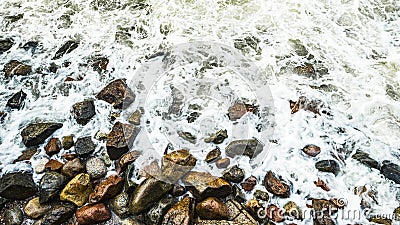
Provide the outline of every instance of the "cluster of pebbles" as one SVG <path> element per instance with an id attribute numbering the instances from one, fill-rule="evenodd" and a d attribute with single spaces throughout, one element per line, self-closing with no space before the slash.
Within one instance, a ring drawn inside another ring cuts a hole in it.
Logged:
<path id="1" fill-rule="evenodd" d="M 54 122 L 30 123 L 20 131 L 23 143 L 28 149 L 13 162 L 28 162 L 37 152 L 37 148 L 43 147 L 48 157 L 59 156 L 62 160 L 51 159 L 43 163 L 43 168 L 35 168 L 35 173 L 43 173 L 39 183 L 34 182 L 32 172 L 13 172 L 3 174 L 0 180 L 0 204 L 1 208 L 0 223 L 8 225 L 32 224 L 37 225 L 80 224 L 138 224 L 187 225 L 191 224 L 208 225 L 215 224 L 219 225 L 238 224 L 246 225 L 283 223 L 288 224 L 299 224 L 304 218 L 302 211 L 306 208 L 311 208 L 319 215 L 313 219 L 315 225 L 325 225 L 336 224 L 333 214 L 347 206 L 339 199 L 311 199 L 311 205 L 299 205 L 290 199 L 293 192 L 293 184 L 283 177 L 272 171 L 267 171 L 263 177 L 257 177 L 247 173 L 240 165 L 231 165 L 231 159 L 239 155 L 251 158 L 257 155 L 263 149 L 263 145 L 259 140 L 253 139 L 231 141 L 224 150 L 227 158 L 222 158 L 221 149 L 217 148 L 211 150 L 204 159 L 195 158 L 187 149 L 173 150 L 164 154 L 160 164 L 153 162 L 143 167 L 139 173 L 135 174 L 135 161 L 144 153 L 139 150 L 132 150 L 133 143 L 140 131 L 141 110 L 137 110 L 129 118 L 129 123 L 115 122 L 111 131 L 102 138 L 106 151 L 106 157 L 94 156 L 96 145 L 90 136 L 80 137 L 71 136 L 57 137 L 53 136 L 53 132 L 64 127 L 62 123 Z M 121 110 L 135 101 L 135 94 L 121 78 L 108 83 L 95 97 L 74 104 L 71 111 L 77 124 L 84 126 L 96 115 L 94 101 L 104 101 Z M 362 151 L 358 151 L 352 157 L 368 167 L 380 170 L 384 177 L 400 185 L 400 166 L 387 161 L 379 163 Z M 293 113 L 303 110 L 309 111 L 317 116 L 328 113 L 320 110 L 320 102 L 301 97 L 296 101 L 290 101 L 288 109 Z M 2 67 L 6 78 L 16 76 L 26 76 L 33 72 L 30 66 L 18 61 L 12 60 Z M 247 113 L 253 113 L 255 107 L 237 101 L 229 109 L 227 113 L 231 120 L 239 119 Z M 319 171 L 338 175 L 341 171 L 340 164 L 335 159 L 317 161 L 315 166 Z M 192 170 L 200 159 L 214 164 L 223 171 L 221 178 L 206 172 Z M 355 193 L 362 198 L 360 207 L 368 207 L 370 199 L 374 200 L 374 192 L 365 187 L 355 188 Z M 22 107 L 26 95 L 22 90 L 15 93 L 7 102 L 7 107 L 18 110 Z M 78 43 L 69 40 L 57 52 L 53 58 L 59 58 L 77 48 Z M 310 143 L 300 150 L 308 157 L 316 157 L 323 149 Z M 205 141 L 220 145 L 227 137 L 226 130 L 221 130 Z M 0 40 L 0 55 L 13 46 L 11 40 Z M 98 70 L 106 70 L 108 59 L 100 59 L 95 65 Z M 319 179 L 313 182 L 324 191 L 331 191 L 324 180 Z M 373 222 L 384 224 L 391 224 L 393 220 L 384 218 L 369 218 Z M 285 205 L 271 204 L 270 198 L 288 199 Z M 400 218 L 400 208 L 396 208 L 393 213 Z M 107 171 L 111 166 L 109 162 L 113 163 L 116 171 Z M 62 149 L 71 151 L 60 155 Z M 1 113 L 1 118 L 5 117 L 7 113 Z M 255 188 L 259 183 L 263 189 Z M 68 77 L 67 82 L 75 79 Z"/>

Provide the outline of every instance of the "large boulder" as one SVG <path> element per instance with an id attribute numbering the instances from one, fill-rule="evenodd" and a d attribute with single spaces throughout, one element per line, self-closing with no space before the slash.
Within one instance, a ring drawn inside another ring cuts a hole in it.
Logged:
<path id="1" fill-rule="evenodd" d="M 127 85 L 124 80 L 120 79 L 117 79 L 108 84 L 108 85 L 99 92 L 96 96 L 97 99 L 105 101 L 110 104 L 112 104 L 114 108 L 118 109 L 127 108 L 130 104 L 134 102 L 135 98 L 135 94 L 133 92 Z"/>
<path id="2" fill-rule="evenodd" d="M 120 158 L 123 154 L 127 153 L 132 146 L 135 139 L 139 132 L 140 128 L 130 124 L 124 124 L 120 122 L 118 122 L 114 124 L 114 125 L 111 132 L 109 133 L 106 144 L 107 150 L 107 152 L 111 160 L 116 160 Z"/>
<path id="3" fill-rule="evenodd" d="M 30 197 L 35 195 L 37 192 L 37 188 L 33 180 L 32 175 L 32 174 L 27 173 L 18 172 L 14 173 L 11 173 L 3 175 L 0 179 L 0 196 L 8 199 L 17 200 L 22 200 Z"/>
<path id="4" fill-rule="evenodd" d="M 35 146 L 44 143 L 45 140 L 57 130 L 61 128 L 64 125 L 60 123 L 54 123 L 50 122 L 48 123 L 33 123 L 26 126 L 21 132 L 22 139 L 23 143 L 27 146 Z"/>

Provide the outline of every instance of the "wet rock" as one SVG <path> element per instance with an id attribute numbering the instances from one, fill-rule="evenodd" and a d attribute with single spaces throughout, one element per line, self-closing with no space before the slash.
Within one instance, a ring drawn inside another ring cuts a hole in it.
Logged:
<path id="1" fill-rule="evenodd" d="M 197 215 L 202 219 L 207 220 L 224 220 L 228 218 L 228 207 L 218 199 L 214 197 L 209 197 L 204 200 L 197 205 L 196 208 Z"/>
<path id="2" fill-rule="evenodd" d="M 187 117 L 187 119 L 188 123 L 192 123 L 197 119 L 199 118 L 201 114 L 197 112 L 191 112 Z"/>
<path id="3" fill-rule="evenodd" d="M 11 60 L 11 61 L 4 65 L 3 72 L 5 73 L 5 77 L 8 78 L 9 78 L 15 75 L 18 76 L 25 76 L 29 75 L 32 71 L 32 67 L 16 60 Z"/>
<path id="4" fill-rule="evenodd" d="M 247 202 L 246 201 L 246 196 L 243 192 L 242 189 L 240 189 L 236 184 L 232 186 L 232 195 L 233 199 L 241 203 Z"/>
<path id="5" fill-rule="evenodd" d="M 239 183 L 242 182 L 245 176 L 245 174 L 244 170 L 240 168 L 236 165 L 229 168 L 223 172 L 223 178 L 227 180 L 235 183 Z"/>
<path id="6" fill-rule="evenodd" d="M 320 147 L 319 147 L 315 145 L 309 144 L 311 145 L 306 145 L 302 150 L 303 152 L 309 156 L 314 157 L 318 155 L 321 151 Z"/>
<path id="7" fill-rule="evenodd" d="M 257 199 L 264 200 L 262 201 L 268 202 L 269 200 L 269 196 L 267 192 L 259 190 L 256 190 L 254 193 L 254 197 Z"/>
<path id="8" fill-rule="evenodd" d="M 220 158 L 221 154 L 221 152 L 219 148 L 216 148 L 212 150 L 207 154 L 205 161 L 208 163 L 209 163 L 219 158 Z"/>
<path id="9" fill-rule="evenodd" d="M 369 219 L 371 223 L 372 222 L 377 224 L 392 225 L 392 220 L 388 218 L 384 218 L 379 216 L 375 217 Z"/>
<path id="10" fill-rule="evenodd" d="M 45 140 L 57 130 L 63 126 L 63 124 L 59 123 L 32 123 L 25 127 L 21 132 L 22 139 L 23 143 L 27 146 L 35 146 L 44 143 Z"/>
<path id="11" fill-rule="evenodd" d="M 64 186 L 67 181 L 66 177 L 56 172 L 47 172 L 41 179 L 39 185 L 39 195 L 40 203 L 42 204 L 49 201 L 51 199 L 58 195 L 58 193 Z"/>
<path id="12" fill-rule="evenodd" d="M 75 159 L 66 162 L 62 168 L 61 171 L 62 174 L 68 177 L 73 177 L 80 173 L 82 173 L 85 171 L 85 167 L 79 158 L 75 158 Z"/>
<path id="13" fill-rule="evenodd" d="M 213 176 L 209 173 L 205 172 L 200 172 L 192 171 L 187 174 L 182 180 L 186 185 L 190 185 L 190 190 L 196 197 L 200 199 L 204 199 L 208 197 L 225 197 L 229 195 L 232 191 L 231 186 L 226 180 Z"/>
<path id="14" fill-rule="evenodd" d="M 326 183 L 319 178 L 318 179 L 318 180 L 313 183 L 318 187 L 319 187 L 324 190 L 326 191 L 330 191 L 330 189 L 326 184 Z"/>
<path id="15" fill-rule="evenodd" d="M 259 223 L 245 210 L 241 204 L 234 200 L 230 200 L 225 203 L 228 208 L 228 213 L 229 215 L 228 220 L 232 221 L 233 223 L 231 224 L 251 225 L 258 225 Z"/>
<path id="16" fill-rule="evenodd" d="M 152 161 L 150 164 L 143 166 L 141 170 L 139 172 L 139 178 L 146 177 L 156 177 L 161 175 L 161 170 L 160 166 L 159 166 L 157 161 Z"/>
<path id="17" fill-rule="evenodd" d="M 324 199 L 313 199 L 312 202 L 312 208 L 314 209 L 316 217 L 315 215 L 314 218 L 314 225 L 334 225 L 335 223 L 330 216 L 330 213 L 333 213 L 335 209 L 333 204 L 329 201 Z"/>
<path id="18" fill-rule="evenodd" d="M 187 141 L 193 144 L 195 144 L 197 140 L 197 137 L 189 132 L 178 131 L 178 136 Z"/>
<path id="19" fill-rule="evenodd" d="M 87 225 L 96 224 L 107 221 L 111 218 L 111 213 L 103 203 L 99 203 L 99 204 L 85 206 L 77 210 L 75 214 L 78 223 L 83 225 Z"/>
<path id="20" fill-rule="evenodd" d="M 105 101 L 110 104 L 112 104 L 114 108 L 118 109 L 127 108 L 130 104 L 134 102 L 135 98 L 135 94 L 133 92 L 127 85 L 124 80 L 120 79 L 117 79 L 108 84 L 108 85 L 99 92 L 96 96 L 97 99 Z"/>
<path id="21" fill-rule="evenodd" d="M 4 174 L 0 179 L 0 196 L 8 199 L 17 200 L 22 200 L 30 197 L 35 195 L 37 192 L 37 188 L 33 180 L 32 175 L 33 174 L 18 172 L 14 172 L 16 173 L 12 173 Z"/>
<path id="22" fill-rule="evenodd" d="M 129 152 L 125 154 L 120 158 L 116 164 L 117 172 L 120 173 L 125 171 L 128 165 L 129 165 L 136 161 L 136 159 L 140 157 L 141 155 L 141 153 L 137 151 L 134 150 L 134 151 Z"/>
<path id="23" fill-rule="evenodd" d="M 355 159 L 361 163 L 371 168 L 378 169 L 379 171 L 379 163 L 375 160 L 370 157 L 369 154 L 366 153 L 361 151 L 362 150 L 357 150 L 355 154 L 351 157 L 354 159 Z"/>
<path id="24" fill-rule="evenodd" d="M 400 184 L 400 166 L 397 165 L 391 162 L 387 161 L 383 161 L 382 167 L 381 168 L 381 172 L 386 178 L 391 180 L 395 182 L 396 184 Z"/>
<path id="25" fill-rule="evenodd" d="M 123 178 L 122 178 L 117 175 L 111 175 L 97 185 L 94 190 L 89 196 L 89 204 L 101 202 L 112 198 L 121 192 L 124 186 L 124 182 Z"/>
<path id="26" fill-rule="evenodd" d="M 60 195 L 60 200 L 64 201 L 68 201 L 73 203 L 78 206 L 80 206 L 84 205 L 87 201 L 92 190 L 92 184 L 90 180 L 90 175 L 81 173 L 72 179 L 65 187 L 62 191 Z"/>
<path id="27" fill-rule="evenodd" d="M 57 138 L 51 138 L 45 147 L 46 154 L 50 156 L 54 155 L 55 154 L 59 153 L 62 147 L 61 145 L 61 141 Z"/>
<path id="28" fill-rule="evenodd" d="M 15 160 L 12 162 L 14 163 L 22 161 L 29 160 L 31 159 L 33 155 L 37 153 L 37 149 L 33 148 L 35 149 L 28 149 L 22 152 L 22 154 Z"/>
<path id="29" fill-rule="evenodd" d="M 109 59 L 104 57 L 100 57 L 96 59 L 95 59 L 93 63 L 92 62 L 92 67 L 94 71 L 96 71 L 100 73 L 107 70 L 108 62 L 109 64 Z"/>
<path id="30" fill-rule="evenodd" d="M 340 167 L 338 163 L 334 160 L 321 160 L 316 163 L 315 166 L 319 171 L 333 173 L 336 177 L 340 171 Z"/>
<path id="31" fill-rule="evenodd" d="M 308 54 L 308 52 L 306 48 L 299 39 L 291 39 L 290 38 L 289 43 L 293 49 L 295 53 L 299 56 L 307 56 Z"/>
<path id="32" fill-rule="evenodd" d="M 52 207 L 52 205 L 50 204 L 44 203 L 46 204 L 41 204 L 38 197 L 35 198 L 31 199 L 26 205 L 24 208 L 24 212 L 29 218 L 36 219 L 42 216 L 48 212 Z"/>
<path id="33" fill-rule="evenodd" d="M 74 205 L 70 203 L 66 202 L 57 205 L 51 208 L 51 209 L 48 213 L 47 212 L 43 218 L 34 223 L 34 225 L 58 225 L 62 224 L 71 218 L 76 210 Z"/>
<path id="34" fill-rule="evenodd" d="M 22 47 L 25 51 L 27 51 L 31 50 L 31 51 L 33 54 L 40 45 L 39 42 L 35 41 L 29 41 L 25 43 Z"/>
<path id="35" fill-rule="evenodd" d="M 53 58 L 53 60 L 62 58 L 64 55 L 69 53 L 76 49 L 79 45 L 79 42 L 74 41 L 70 40 L 69 40 L 60 47 L 55 54 Z"/>
<path id="36" fill-rule="evenodd" d="M 309 63 L 305 63 L 299 66 L 294 67 L 293 72 L 299 75 L 300 75 L 313 78 L 317 78 L 316 71 L 313 65 Z"/>
<path id="37" fill-rule="evenodd" d="M 101 178 L 105 176 L 107 172 L 107 166 L 102 158 L 98 157 L 95 157 L 88 159 L 86 163 L 86 170 L 92 179 L 97 179 Z"/>
<path id="38" fill-rule="evenodd" d="M 65 150 L 67 150 L 74 146 L 74 142 L 73 137 L 75 136 L 71 135 L 68 135 L 70 136 L 64 136 L 62 139 L 62 145 Z"/>
<path id="39" fill-rule="evenodd" d="M 225 151 L 226 155 L 232 158 L 238 155 L 243 155 L 247 156 L 251 159 L 255 158 L 258 154 L 262 152 L 264 146 L 262 143 L 255 139 L 249 139 L 247 140 L 236 140 L 231 142 L 225 149 Z"/>
<path id="40" fill-rule="evenodd" d="M 310 111 L 314 113 L 314 114 L 321 115 L 320 110 L 321 109 L 323 105 L 321 101 L 319 100 L 310 100 L 308 99 L 304 96 L 300 96 L 298 100 L 296 101 L 289 101 L 292 115 L 302 109 L 306 111 Z"/>
<path id="41" fill-rule="evenodd" d="M 128 165 L 125 174 L 125 183 L 124 188 L 125 186 L 125 193 L 126 191 L 129 195 L 130 194 L 135 190 L 138 185 L 133 181 L 130 179 L 134 176 L 135 172 L 135 167 L 132 163 L 131 165 Z"/>
<path id="42" fill-rule="evenodd" d="M 220 129 L 217 133 L 213 134 L 208 138 L 207 137 L 204 141 L 207 143 L 213 142 L 215 144 L 220 144 L 227 138 L 228 138 L 227 130 L 225 129 L 221 130 Z"/>
<path id="43" fill-rule="evenodd" d="M 95 110 L 94 100 L 92 99 L 88 99 L 81 102 L 76 103 L 72 106 L 73 110 L 73 113 L 74 117 L 78 124 L 82 125 L 86 125 L 96 113 Z"/>
<path id="44" fill-rule="evenodd" d="M 173 189 L 171 191 L 171 195 L 177 197 L 184 195 L 187 191 L 185 187 L 181 185 L 174 185 Z"/>
<path id="45" fill-rule="evenodd" d="M 184 98 L 184 97 L 181 91 L 177 88 L 172 85 L 170 85 L 171 93 L 173 99 L 171 105 L 168 110 L 168 115 L 174 114 L 175 115 L 180 115 L 181 113 L 181 108 L 183 104 Z"/>
<path id="46" fill-rule="evenodd" d="M 23 213 L 19 207 L 17 206 L 15 206 L 10 209 L 6 209 L 4 213 L 4 219 L 5 225 L 21 225 L 23 222 Z"/>
<path id="47" fill-rule="evenodd" d="M 130 203 L 130 212 L 135 215 L 140 214 L 148 209 L 155 203 L 158 201 L 166 194 L 172 189 L 172 185 L 156 179 L 152 178 L 148 178 L 141 183 L 134 191 L 131 198 Z"/>
<path id="48" fill-rule="evenodd" d="M 303 214 L 301 209 L 295 202 L 291 201 L 290 201 L 284 205 L 285 214 L 290 217 L 294 218 L 298 220 L 302 220 L 303 218 Z"/>
<path id="49" fill-rule="evenodd" d="M 394 219 L 398 221 L 400 221 L 400 207 L 398 207 L 394 210 L 393 215 L 394 213 Z"/>
<path id="50" fill-rule="evenodd" d="M 123 124 L 119 122 L 118 122 L 114 124 L 114 125 L 111 132 L 109 133 L 106 144 L 107 150 L 107 152 L 111 160 L 116 160 L 122 156 L 124 154 L 129 151 L 129 150 L 132 146 L 134 141 L 140 130 L 141 129 L 130 124 Z"/>
<path id="51" fill-rule="evenodd" d="M 128 122 L 133 124 L 136 125 L 140 125 L 141 115 L 141 114 L 140 110 L 137 110 L 131 114 L 128 120 Z"/>
<path id="52" fill-rule="evenodd" d="M 270 171 L 268 171 L 264 179 L 264 185 L 268 191 L 275 195 L 280 197 L 287 198 L 290 196 L 290 186 L 280 179 L 273 173 Z"/>
<path id="53" fill-rule="evenodd" d="M 174 199 L 170 197 L 167 197 L 162 199 L 146 213 L 146 220 L 147 224 L 161 224 L 163 217 L 168 210 L 176 203 Z"/>
<path id="54" fill-rule="evenodd" d="M 122 192 L 113 199 L 112 199 L 110 203 L 110 207 L 116 215 L 117 215 L 121 218 L 125 218 L 129 216 L 130 212 L 129 211 L 129 196 L 126 192 Z"/>
<path id="55" fill-rule="evenodd" d="M 261 205 L 259 201 L 255 199 L 252 199 L 248 201 L 245 206 L 252 216 L 261 222 L 265 219 L 260 218 L 259 214 L 260 210 L 265 210 L 263 206 Z"/>
<path id="56" fill-rule="evenodd" d="M 231 121 L 234 121 L 241 118 L 245 113 L 250 112 L 254 112 L 256 109 L 256 107 L 252 105 L 241 103 L 234 103 L 228 110 L 228 116 Z"/>
<path id="57" fill-rule="evenodd" d="M 253 176 L 249 177 L 241 183 L 241 187 L 246 191 L 252 191 L 255 186 L 257 183 L 257 178 Z"/>
<path id="58" fill-rule="evenodd" d="M 230 165 L 230 159 L 228 158 L 225 158 L 217 160 L 216 164 L 217 168 L 221 169 L 226 168 Z"/>
<path id="59" fill-rule="evenodd" d="M 38 174 L 40 174 L 44 172 L 46 168 L 45 166 L 49 161 L 50 160 L 46 157 L 42 157 L 41 159 L 40 157 L 35 167 L 34 168 L 34 172 Z"/>
<path id="60" fill-rule="evenodd" d="M 185 197 L 185 198 L 176 204 L 170 209 L 167 211 L 162 221 L 162 225 L 190 225 L 193 223 L 194 211 L 194 199 L 193 199 L 189 197 Z"/>
<path id="61" fill-rule="evenodd" d="M 267 207 L 266 214 L 267 218 L 275 222 L 281 222 L 285 220 L 283 212 L 284 211 L 277 206 L 275 205 L 271 205 Z"/>
<path id="62" fill-rule="evenodd" d="M 162 161 L 162 166 L 161 168 L 163 176 L 164 176 L 168 179 L 173 182 L 175 182 L 185 175 L 187 173 L 192 170 L 195 165 L 197 160 L 194 156 L 190 154 L 188 150 L 177 150 L 163 156 Z"/>
<path id="63" fill-rule="evenodd" d="M 2 111 L 0 111 L 0 123 L 3 123 L 7 115 L 7 113 Z"/>
<path id="64" fill-rule="evenodd" d="M 92 140 L 93 139 L 89 136 L 85 137 L 82 137 L 78 138 L 75 144 L 75 151 L 78 156 L 86 156 L 94 152 L 96 147 Z"/>
<path id="65" fill-rule="evenodd" d="M 78 157 L 76 156 L 78 155 L 71 153 L 66 153 L 62 155 L 62 159 L 63 158 L 68 161 L 70 161 Z"/>
<path id="66" fill-rule="evenodd" d="M 45 169 L 47 169 L 51 171 L 60 171 L 64 164 L 56 160 L 50 159 L 45 165 Z"/>
<path id="67" fill-rule="evenodd" d="M 12 109 L 16 109 L 20 110 L 24 105 L 24 102 L 27 96 L 28 95 L 21 90 L 20 91 L 14 94 L 7 102 L 6 106 L 10 107 Z"/>
<path id="68" fill-rule="evenodd" d="M 3 39 L 1 40 L 0 41 L 0 55 L 6 52 L 10 49 L 11 49 L 14 43 L 13 42 L 11 39 Z"/>

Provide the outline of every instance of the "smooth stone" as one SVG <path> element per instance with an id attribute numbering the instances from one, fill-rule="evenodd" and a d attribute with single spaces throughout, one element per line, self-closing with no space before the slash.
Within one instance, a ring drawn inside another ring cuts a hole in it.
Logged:
<path id="1" fill-rule="evenodd" d="M 161 224 L 164 225 L 190 225 L 193 223 L 194 217 L 194 199 L 189 197 L 186 197 L 177 203 L 165 213 L 164 217 Z"/>
<path id="2" fill-rule="evenodd" d="M 101 223 L 107 221 L 111 218 L 111 214 L 107 207 L 102 203 L 97 203 L 99 204 L 92 205 L 88 205 L 81 208 L 76 211 L 75 215 L 77 219 L 78 224 L 84 225 L 88 225 Z"/>
<path id="3" fill-rule="evenodd" d="M 245 176 L 245 174 L 244 170 L 240 168 L 236 165 L 233 166 L 227 169 L 223 172 L 223 178 L 227 180 L 235 183 L 239 183 L 242 182 Z"/>
<path id="4" fill-rule="evenodd" d="M 309 156 L 314 157 L 318 155 L 319 153 L 320 155 L 321 150 L 319 146 L 314 145 L 310 144 L 311 145 L 306 145 L 302 150 L 303 152 Z"/>
<path id="5" fill-rule="evenodd" d="M 172 185 L 156 179 L 152 178 L 148 178 L 141 183 L 134 191 L 131 198 L 130 203 L 130 212 L 135 215 L 140 214 L 147 210 L 154 204 L 164 197 L 172 188 Z"/>
<path id="6" fill-rule="evenodd" d="M 216 164 L 217 168 L 222 169 L 223 169 L 227 168 L 230 164 L 230 159 L 228 158 L 224 158 L 217 160 Z"/>
<path id="7" fill-rule="evenodd" d="M 31 199 L 26 205 L 24 208 L 24 212 L 28 217 L 33 219 L 37 219 L 41 217 L 47 213 L 52 207 L 52 205 L 50 204 L 44 203 L 46 204 L 41 204 L 38 197 Z"/>
<path id="8" fill-rule="evenodd" d="M 55 154 L 59 153 L 62 147 L 61 145 L 61 141 L 57 138 L 51 138 L 48 142 L 45 147 L 45 150 L 47 155 L 51 156 Z"/>
<path id="9" fill-rule="evenodd" d="M 92 99 L 88 99 L 81 102 L 76 103 L 72 106 L 73 110 L 72 109 L 74 117 L 78 124 L 82 125 L 86 125 L 92 118 L 96 113 L 95 109 L 94 100 Z"/>
<path id="10" fill-rule="evenodd" d="M 97 185 L 94 190 L 89 196 L 89 203 L 91 204 L 105 201 L 112 198 L 121 192 L 124 186 L 124 179 L 120 177 L 117 175 L 111 175 Z"/>
<path id="11" fill-rule="evenodd" d="M 116 79 L 118 80 L 115 80 L 110 83 L 99 92 L 96 96 L 97 99 L 102 100 L 110 104 L 112 104 L 115 109 L 122 109 L 126 108 L 131 104 L 134 102 L 136 96 L 135 95 L 125 82 L 125 81 L 121 79 Z"/>
<path id="12" fill-rule="evenodd" d="M 68 201 L 73 203 L 78 206 L 80 206 L 84 205 L 87 201 L 92 190 L 92 184 L 90 180 L 90 176 L 87 174 L 80 173 L 82 174 L 79 174 L 70 181 L 61 192 L 60 196 L 60 200 L 63 201 Z"/>
<path id="13" fill-rule="evenodd" d="M 62 145 L 65 150 L 67 150 L 73 147 L 74 145 L 73 135 L 68 135 L 70 136 L 64 136 L 62 139 Z"/>
<path id="14" fill-rule="evenodd" d="M 39 185 L 39 195 L 40 203 L 42 204 L 57 196 L 58 192 L 62 189 L 67 181 L 66 177 L 56 172 L 47 172 L 41 179 Z"/>
<path id="15" fill-rule="evenodd" d="M 6 106 L 10 107 L 11 109 L 15 109 L 19 110 L 24 106 L 24 102 L 27 96 L 28 95 L 21 90 L 20 91 L 14 94 L 7 102 Z"/>
<path id="16" fill-rule="evenodd" d="M 367 153 L 360 151 L 362 150 L 357 150 L 355 154 L 352 157 L 352 158 L 365 165 L 371 168 L 378 169 L 379 171 L 380 164 L 379 166 L 379 162 L 373 159 Z"/>
<path id="17" fill-rule="evenodd" d="M 122 192 L 113 199 L 112 199 L 110 203 L 110 207 L 114 213 L 120 217 L 121 218 L 126 218 L 130 215 L 129 208 L 129 196 L 126 192 Z"/>
<path id="18" fill-rule="evenodd" d="M 116 122 L 113 127 L 111 132 L 108 135 L 106 144 L 107 150 L 107 152 L 111 160 L 115 160 L 119 159 L 122 155 L 128 152 L 132 146 L 134 141 L 136 138 L 140 130 L 140 128 L 130 124 L 124 124 L 120 122 Z"/>
<path id="19" fill-rule="evenodd" d="M 75 151 L 78 156 L 87 156 L 94 152 L 96 147 L 92 140 L 93 139 L 89 136 L 85 137 L 79 137 L 75 143 Z"/>
<path id="20" fill-rule="evenodd" d="M 208 197 L 218 197 L 222 198 L 227 196 L 232 193 L 232 188 L 229 182 L 221 178 L 213 176 L 209 173 L 205 172 L 190 171 L 182 180 L 189 188 L 192 194 L 199 199 L 204 199 Z"/>
<path id="21" fill-rule="evenodd" d="M 397 165 L 393 163 L 388 161 L 384 161 L 381 168 L 381 172 L 386 178 L 391 180 L 395 182 L 396 184 L 400 184 L 400 166 Z"/>
<path id="22" fill-rule="evenodd" d="M 101 178 L 105 176 L 107 172 L 107 166 L 105 162 L 102 158 L 98 157 L 94 157 L 89 159 L 88 159 L 86 163 L 86 170 L 92 179 L 97 179 Z"/>
<path id="23" fill-rule="evenodd" d="M 264 146 L 262 143 L 255 139 L 249 139 L 245 140 L 236 140 L 229 143 L 225 150 L 226 155 L 232 158 L 233 158 L 238 155 L 244 155 L 250 157 L 250 160 L 254 158 L 263 151 Z"/>
<path id="24" fill-rule="evenodd" d="M 264 179 L 264 183 L 263 183 L 267 190 L 268 191 L 275 195 L 279 197 L 286 198 L 288 198 L 290 195 L 290 186 L 276 176 L 273 172 L 269 171 L 268 171 Z"/>
<path id="25" fill-rule="evenodd" d="M 44 143 L 45 140 L 50 136 L 57 130 L 61 128 L 64 125 L 60 123 L 32 123 L 28 125 L 21 131 L 21 134 L 23 143 L 27 146 L 35 146 Z"/>
<path id="26" fill-rule="evenodd" d="M 18 206 L 14 206 L 14 207 L 10 209 L 6 209 L 4 213 L 4 219 L 5 225 L 20 225 L 22 224 L 24 219 L 23 217 L 23 213 L 19 207 Z"/>
<path id="27" fill-rule="evenodd" d="M 214 197 L 209 197 L 204 200 L 197 205 L 196 208 L 197 215 L 202 219 L 207 220 L 223 220 L 228 219 L 228 207 L 218 199 Z"/>
<path id="28" fill-rule="evenodd" d="M 30 197 L 35 195 L 37 192 L 37 188 L 33 180 L 32 175 L 33 174 L 18 172 L 14 172 L 16 173 L 12 173 L 4 174 L 0 179 L 0 196 L 8 199 L 15 200 L 22 200 Z"/>
<path id="29" fill-rule="evenodd" d="M 206 157 L 205 161 L 208 163 L 209 163 L 219 158 L 220 158 L 221 154 L 221 152 L 219 148 L 216 148 L 212 150 L 206 155 Z"/>
<path id="30" fill-rule="evenodd" d="M 251 176 L 244 180 L 241 184 L 242 189 L 246 191 L 252 191 L 255 186 L 257 183 L 257 178 L 253 176 Z"/>
<path id="31" fill-rule="evenodd" d="M 163 176 L 172 182 L 176 182 L 177 181 L 181 178 L 187 173 L 193 169 L 196 164 L 197 161 L 195 157 L 191 154 L 190 154 L 188 150 L 177 150 L 163 156 L 162 160 L 162 164 L 161 168 Z"/>
<path id="32" fill-rule="evenodd" d="M 327 172 L 332 173 L 336 176 L 338 175 L 340 171 L 340 167 L 338 163 L 334 160 L 320 160 L 322 161 L 318 161 L 315 165 L 316 169 L 317 169 L 322 172 Z"/>
<path id="33" fill-rule="evenodd" d="M 85 172 L 85 167 L 79 158 L 75 158 L 75 159 L 66 162 L 62 168 L 61 171 L 62 174 L 68 177 L 73 177 L 81 173 Z"/>

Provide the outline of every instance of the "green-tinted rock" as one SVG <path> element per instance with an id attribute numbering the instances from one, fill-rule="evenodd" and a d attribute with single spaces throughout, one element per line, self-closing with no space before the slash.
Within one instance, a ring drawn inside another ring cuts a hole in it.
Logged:
<path id="1" fill-rule="evenodd" d="M 22 139 L 23 143 L 27 146 L 33 146 L 38 145 L 44 143 L 45 140 L 57 130 L 63 126 L 63 124 L 59 123 L 32 123 L 25 127 L 21 132 Z"/>
<path id="2" fill-rule="evenodd" d="M 16 173 L 11 173 L 3 175 L 0 179 L 0 196 L 9 199 L 16 200 L 20 200 L 28 198 L 36 194 L 37 192 L 37 188 L 33 180 L 32 175 L 33 174 L 18 172 Z"/>

